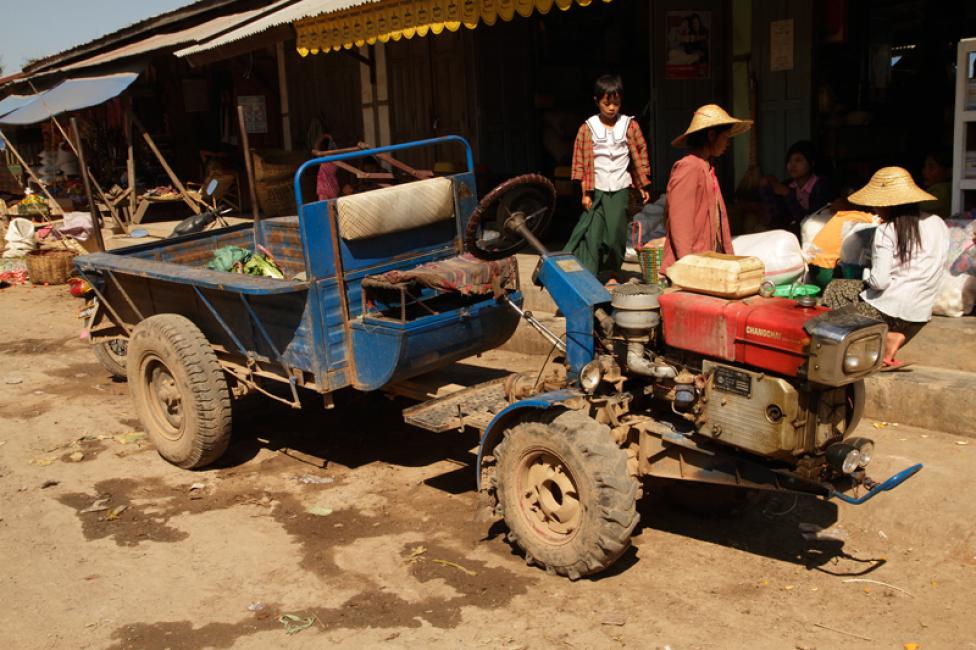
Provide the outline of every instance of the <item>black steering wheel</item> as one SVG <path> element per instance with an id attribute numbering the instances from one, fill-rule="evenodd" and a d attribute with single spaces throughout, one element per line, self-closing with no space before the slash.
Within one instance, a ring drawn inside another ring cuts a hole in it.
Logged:
<path id="1" fill-rule="evenodd" d="M 526 245 L 527 239 L 516 230 L 515 224 L 525 227 L 536 240 L 544 231 L 552 217 L 556 201 L 556 192 L 551 180 L 539 174 L 524 174 L 503 182 L 483 197 L 474 210 L 468 222 L 464 237 L 465 248 L 475 256 L 485 260 L 496 260 L 515 254 Z"/>

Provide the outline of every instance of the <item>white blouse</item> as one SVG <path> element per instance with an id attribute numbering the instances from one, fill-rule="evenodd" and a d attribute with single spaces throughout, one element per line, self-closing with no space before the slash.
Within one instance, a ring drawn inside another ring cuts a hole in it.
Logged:
<path id="1" fill-rule="evenodd" d="M 949 230 L 941 217 L 923 214 L 918 223 L 922 246 L 915 249 L 909 262 L 901 265 L 897 257 L 897 235 L 893 223 L 882 224 L 876 229 L 873 246 L 872 267 L 866 281 L 866 287 L 860 297 L 886 315 L 913 322 L 925 322 L 931 319 L 932 311 L 946 266 L 950 241 Z"/>
<path id="2" fill-rule="evenodd" d="M 627 131 L 632 118 L 621 114 L 612 128 L 608 128 L 601 121 L 599 115 L 594 115 L 586 121 L 592 137 L 594 157 L 594 184 L 596 189 L 607 192 L 611 192 L 627 188 L 632 185 L 632 179 L 629 171 L 630 161 L 629 147 L 627 141 Z"/>

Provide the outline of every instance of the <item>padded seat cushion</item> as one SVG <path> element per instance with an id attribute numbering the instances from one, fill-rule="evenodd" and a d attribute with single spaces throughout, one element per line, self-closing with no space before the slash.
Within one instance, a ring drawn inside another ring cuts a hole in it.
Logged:
<path id="1" fill-rule="evenodd" d="M 459 256 L 439 261 L 427 263 L 410 270 L 396 270 L 371 278 L 392 284 L 415 282 L 442 291 L 453 291 L 465 294 L 500 294 L 503 288 L 512 284 L 519 273 L 515 256 L 493 261 L 486 261 L 476 258 L 469 253 Z"/>
<path id="2" fill-rule="evenodd" d="M 432 178 L 383 188 L 339 198 L 336 202 L 338 228 L 340 236 L 346 240 L 357 240 L 406 230 L 453 218 L 454 214 L 453 182 L 448 178 Z"/>

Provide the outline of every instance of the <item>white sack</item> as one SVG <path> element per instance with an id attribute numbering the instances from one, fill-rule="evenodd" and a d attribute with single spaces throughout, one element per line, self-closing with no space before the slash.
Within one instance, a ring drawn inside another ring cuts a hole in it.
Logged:
<path id="1" fill-rule="evenodd" d="M 765 279 L 779 285 L 797 281 L 806 272 L 806 265 L 799 242 L 794 234 L 784 230 L 774 230 L 765 232 L 735 237 L 732 242 L 735 255 L 756 257 L 763 261 L 765 268 Z"/>
<path id="2" fill-rule="evenodd" d="M 861 266 L 870 266 L 872 254 L 874 235 L 877 225 L 872 223 L 852 222 L 845 222 L 842 228 L 842 239 L 839 263 Z"/>
<path id="3" fill-rule="evenodd" d="M 976 304 L 976 277 L 969 274 L 953 275 L 947 271 L 943 276 L 933 309 L 935 315 L 954 317 L 961 317 L 971 312 Z"/>
<path id="4" fill-rule="evenodd" d="M 11 220 L 5 236 L 6 248 L 3 254 L 3 258 L 8 258 L 21 257 L 25 255 L 36 247 L 34 239 L 35 229 L 33 224 L 30 220 L 18 217 Z"/>
<path id="5" fill-rule="evenodd" d="M 934 314 L 943 316 L 958 317 L 971 313 L 976 303 L 976 277 L 969 273 L 963 273 L 955 275 L 951 272 L 951 267 L 958 257 L 963 254 L 971 241 L 976 230 L 976 221 L 957 219 L 950 219 L 945 221 L 949 228 L 950 240 L 947 262 L 947 267 L 942 278 L 939 291 L 933 309 Z"/>
<path id="6" fill-rule="evenodd" d="M 811 246 L 815 237 L 826 224 L 835 214 L 829 205 L 803 218 L 801 222 L 801 242 L 804 250 Z"/>

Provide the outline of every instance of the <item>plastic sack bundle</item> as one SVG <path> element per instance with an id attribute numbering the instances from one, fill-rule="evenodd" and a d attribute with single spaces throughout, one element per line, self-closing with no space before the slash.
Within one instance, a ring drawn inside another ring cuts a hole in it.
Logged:
<path id="1" fill-rule="evenodd" d="M 795 235 L 785 230 L 774 230 L 765 232 L 735 237 L 732 242 L 735 255 L 758 257 L 765 265 L 765 278 L 777 285 L 795 282 L 806 272 L 806 265 L 800 244 Z"/>
<path id="2" fill-rule="evenodd" d="M 36 248 L 35 239 L 35 229 L 33 224 L 29 219 L 21 218 L 13 218 L 10 222 L 5 237 L 6 247 L 2 257 L 6 258 L 22 257 Z"/>
<path id="3" fill-rule="evenodd" d="M 815 238 L 820 231 L 834 215 L 834 212 L 829 205 L 813 213 L 804 218 L 801 222 L 801 243 L 805 251 L 812 246 Z"/>
<path id="4" fill-rule="evenodd" d="M 625 261 L 632 262 L 639 261 L 635 248 L 638 246 L 642 247 L 650 241 L 664 237 L 666 233 L 665 229 L 666 195 L 662 194 L 657 201 L 644 205 L 642 209 L 633 215 L 631 222 L 631 231 L 633 235 L 626 249 Z M 636 241 L 636 233 L 639 229 L 640 235 L 640 242 Z"/>
<path id="5" fill-rule="evenodd" d="M 877 225 L 872 223 L 849 222 L 844 224 L 840 254 L 840 263 L 855 266 L 869 266 L 872 254 L 874 235 Z"/>
<path id="6" fill-rule="evenodd" d="M 964 219 L 951 219 L 946 221 L 950 235 L 950 243 L 947 261 L 947 268 L 942 278 L 939 291 L 933 309 L 934 314 L 952 317 L 960 317 L 972 312 L 976 302 L 976 271 L 968 263 L 972 245 L 972 239 L 976 231 L 976 221 Z"/>

